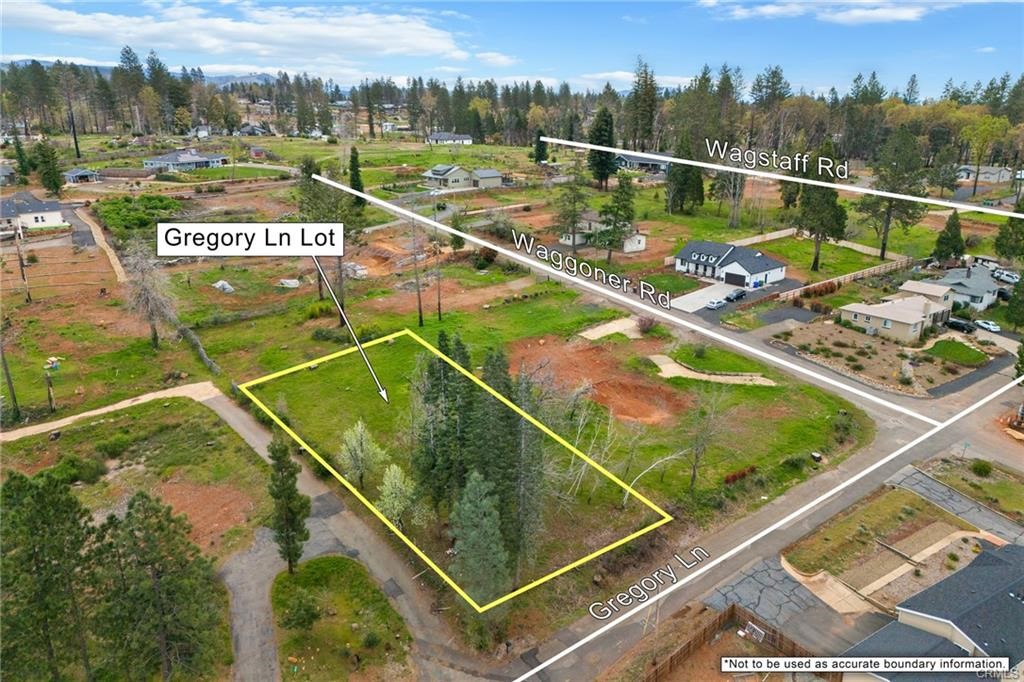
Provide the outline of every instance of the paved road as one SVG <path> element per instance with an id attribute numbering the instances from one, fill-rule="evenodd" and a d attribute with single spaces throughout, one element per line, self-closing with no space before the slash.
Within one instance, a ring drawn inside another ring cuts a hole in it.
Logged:
<path id="1" fill-rule="evenodd" d="M 81 247 L 92 247 L 97 245 L 92 232 L 90 226 L 85 223 L 72 208 L 64 208 L 62 211 L 62 217 L 73 227 L 72 238 L 73 245 Z"/>
<path id="2" fill-rule="evenodd" d="M 1009 518 L 979 503 L 909 464 L 890 479 L 891 483 L 911 491 L 982 530 L 989 532 L 1013 543 L 1024 545 L 1024 528 Z"/>

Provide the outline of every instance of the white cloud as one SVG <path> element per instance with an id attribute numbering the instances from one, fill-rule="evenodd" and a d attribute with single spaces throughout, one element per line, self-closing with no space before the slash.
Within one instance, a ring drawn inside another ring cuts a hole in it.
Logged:
<path id="1" fill-rule="evenodd" d="M 997 48 L 990 46 L 986 46 L 982 47 L 978 47 L 975 51 L 979 53 L 993 53 L 997 51 Z"/>
<path id="2" fill-rule="evenodd" d="M 486 52 L 479 52 L 474 55 L 477 59 L 484 63 L 492 66 L 505 67 L 510 66 L 519 62 L 517 58 L 494 51 L 488 51 Z"/>
<path id="3" fill-rule="evenodd" d="M 793 18 L 811 15 L 824 22 L 848 25 L 917 21 L 932 12 L 941 11 L 964 4 L 963 0 L 959 2 L 925 2 L 921 0 L 910 0 L 902 3 L 891 0 L 812 0 L 750 3 L 743 0 L 700 0 L 698 4 L 710 8 L 720 16 L 736 20 Z"/>
<path id="4" fill-rule="evenodd" d="M 98 60 L 90 58 L 77 56 L 57 55 L 19 54 L 6 54 L 2 56 L 4 61 L 20 61 L 37 60 L 41 62 L 53 62 L 60 60 L 67 62 L 72 62 L 81 66 L 99 66 L 106 67 L 115 66 L 118 62 L 107 60 Z"/>
<path id="5" fill-rule="evenodd" d="M 255 58 L 276 61 L 330 60 L 338 64 L 351 63 L 354 59 L 391 56 L 433 56 L 461 60 L 470 55 L 458 46 L 452 32 L 432 24 L 430 17 L 338 5 L 289 7 L 241 2 L 234 6 L 238 17 L 211 13 L 210 7 L 179 1 L 148 0 L 141 15 L 134 15 L 95 11 L 86 12 L 48 4 L 39 0 L 28 0 L 4 4 L 4 28 L 44 29 L 51 34 L 90 39 L 101 44 L 117 45 L 132 44 L 161 49 L 182 49 L 182 39 L 187 40 L 198 54 L 248 54 Z"/>
<path id="6" fill-rule="evenodd" d="M 648 21 L 646 17 L 640 17 L 626 14 L 628 15 L 622 15 L 621 20 L 628 23 L 641 24 L 647 24 Z"/>
<path id="7" fill-rule="evenodd" d="M 432 69 L 431 70 L 435 72 L 442 73 L 461 73 L 464 69 L 460 67 L 450 66 L 439 66 Z"/>

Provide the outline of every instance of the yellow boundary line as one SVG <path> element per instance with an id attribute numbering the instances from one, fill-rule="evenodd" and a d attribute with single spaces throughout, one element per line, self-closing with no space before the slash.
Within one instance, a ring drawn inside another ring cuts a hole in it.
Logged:
<path id="1" fill-rule="evenodd" d="M 406 329 L 362 344 L 364 349 L 407 336 L 436 355 L 551 438 L 587 463 L 660 516 L 657 521 L 625 537 L 481 606 L 469 595 L 354 486 L 253 394 L 250 388 L 313 366 L 356 352 L 355 347 L 336 352 L 241 384 L 238 388 L 262 410 L 283 430 L 340 482 L 437 574 L 478 612 L 482 613 L 584 564 L 595 558 L 627 543 L 672 520 L 672 516 L 572 445 L 545 425 L 527 413 L 465 368 L 410 330 Z"/>

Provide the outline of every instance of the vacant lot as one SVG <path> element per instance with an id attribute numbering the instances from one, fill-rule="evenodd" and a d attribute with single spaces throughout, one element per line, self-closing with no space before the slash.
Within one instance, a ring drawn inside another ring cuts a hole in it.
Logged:
<path id="1" fill-rule="evenodd" d="M 814 252 L 814 241 L 810 239 L 787 238 L 760 243 L 753 247 L 787 264 L 787 276 L 808 283 L 812 283 L 855 272 L 878 265 L 877 258 L 831 243 L 822 243 L 819 271 L 811 271 Z"/>
<path id="2" fill-rule="evenodd" d="M 411 638 L 401 619 L 360 563 L 345 557 L 319 557 L 300 564 L 293 575 L 283 572 L 277 576 L 271 590 L 271 599 L 277 622 L 296 601 L 296 594 L 300 589 L 313 597 L 320 616 L 310 630 L 276 628 L 282 679 L 311 681 L 328 680 L 385 680 L 414 679 L 414 674 L 404 666 Z"/>
<path id="3" fill-rule="evenodd" d="M 998 511 L 1020 522 L 1024 522 L 1024 479 L 1019 475 L 996 464 L 991 465 L 991 469 L 987 475 L 981 476 L 972 469 L 973 460 L 954 459 L 956 460 L 940 460 L 930 469 L 930 473 L 946 484 Z M 979 471 L 984 472 L 985 468 L 979 467 Z"/>
<path id="4" fill-rule="evenodd" d="M 192 526 L 191 539 L 208 555 L 219 561 L 249 544 L 254 527 L 265 523 L 271 507 L 266 490 L 268 467 L 239 436 L 207 408 L 189 399 L 177 398 L 140 405 L 65 427 L 54 441 L 45 434 L 25 438 L 4 444 L 4 467 L 30 473 L 48 469 L 72 481 L 83 482 L 74 489 L 84 504 L 99 517 L 120 509 L 134 493 L 142 489 L 160 497 L 178 513 L 186 515 Z"/>

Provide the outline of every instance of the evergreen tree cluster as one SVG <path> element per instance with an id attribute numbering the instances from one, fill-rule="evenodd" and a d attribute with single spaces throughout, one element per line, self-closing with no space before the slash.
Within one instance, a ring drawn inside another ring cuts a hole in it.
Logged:
<path id="1" fill-rule="evenodd" d="M 107 679 L 196 678 L 210 670 L 220 617 L 214 605 L 220 600 L 213 566 L 188 539 L 189 526 L 184 517 L 173 515 L 170 508 L 142 491 L 131 498 L 123 516 L 112 515 L 99 525 L 71 492 L 68 484 L 46 473 L 31 478 L 10 472 L 0 491 L 4 512 L 0 519 L 3 541 L 1 563 L 4 580 L 2 603 L 2 652 L 5 676 L 14 679 Z"/>

